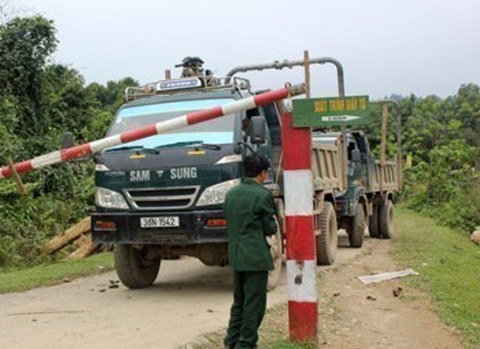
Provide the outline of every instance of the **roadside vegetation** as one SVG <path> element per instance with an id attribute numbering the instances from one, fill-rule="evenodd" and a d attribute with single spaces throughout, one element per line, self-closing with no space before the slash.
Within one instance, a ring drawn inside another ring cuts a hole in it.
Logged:
<path id="1" fill-rule="evenodd" d="M 86 259 L 76 260 L 62 260 L 54 262 L 48 262 L 29 268 L 15 269 L 9 270 L 4 268 L 0 270 L 0 294 L 12 292 L 16 292 L 25 291 L 34 288 L 44 286 L 48 286 L 70 281 L 77 278 L 113 270 L 113 259 L 111 253 L 100 253 Z"/>
<path id="2" fill-rule="evenodd" d="M 472 243 L 467 234 L 459 230 L 440 226 L 431 219 L 412 211 L 402 208 L 396 210 L 396 225 L 399 232 L 398 237 L 394 240 L 395 248 L 394 258 L 403 266 L 416 270 L 420 275 L 414 278 L 405 278 L 406 282 L 417 288 L 424 290 L 431 296 L 435 312 L 439 314 L 445 324 L 453 328 L 462 335 L 466 348 L 480 348 L 480 304 L 479 300 L 480 280 L 480 247 Z"/>

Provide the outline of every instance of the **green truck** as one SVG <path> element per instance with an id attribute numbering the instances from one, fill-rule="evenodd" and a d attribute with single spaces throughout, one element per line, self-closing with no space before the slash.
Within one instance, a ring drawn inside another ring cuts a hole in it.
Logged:
<path id="1" fill-rule="evenodd" d="M 141 288 L 151 286 L 157 277 L 162 259 L 173 259 L 183 256 L 195 257 L 208 266 L 223 266 L 228 264 L 226 226 L 223 203 L 226 192 L 239 183 L 244 174 L 242 164 L 244 157 L 253 151 L 266 155 L 272 163 L 270 181 L 263 185 L 274 193 L 279 228 L 273 249 L 283 249 L 285 241 L 282 164 L 281 115 L 284 103 L 276 103 L 226 116 L 163 134 L 109 148 L 95 155 L 96 208 L 91 217 L 92 238 L 100 244 L 114 244 L 114 262 L 120 281 L 129 288 Z M 234 76 L 223 78 L 199 76 L 185 76 L 179 79 L 166 79 L 140 87 L 126 88 L 126 102 L 117 112 L 106 136 L 118 135 L 128 130 L 170 119 L 195 111 L 203 110 L 254 95 L 248 80 Z M 317 253 L 319 264 L 331 264 L 335 260 L 331 250 L 336 248 L 337 226 L 334 205 L 335 192 L 347 188 L 340 172 L 341 160 L 338 148 L 314 142 L 312 153 L 315 195 L 314 204 L 316 217 Z M 282 258 L 277 258 L 269 279 L 269 289 L 273 289 L 278 282 L 282 265 Z M 332 246 L 332 235 L 335 239 Z"/>
<path id="2" fill-rule="evenodd" d="M 396 159 L 391 161 L 385 161 L 385 145 L 382 145 L 382 154 L 380 159 L 375 158 L 371 151 L 367 137 L 364 131 L 346 131 L 347 176 L 348 186 L 346 191 L 337 193 L 335 197 L 335 205 L 339 229 L 344 229 L 348 235 L 350 246 L 356 248 L 362 247 L 367 225 L 370 237 L 389 239 L 393 237 L 394 233 L 393 220 L 394 216 L 393 209 L 393 196 L 401 187 L 401 165 L 400 142 Z M 318 132 L 313 135 L 315 141 L 325 144 L 337 144 L 342 132 Z M 386 141 L 386 135 L 382 135 L 382 143 Z M 382 126 L 382 133 L 386 133 L 386 128 Z"/>

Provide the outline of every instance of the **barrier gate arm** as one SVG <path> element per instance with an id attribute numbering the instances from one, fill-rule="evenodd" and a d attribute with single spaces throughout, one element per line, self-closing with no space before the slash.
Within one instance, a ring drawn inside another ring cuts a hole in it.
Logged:
<path id="1" fill-rule="evenodd" d="M 24 173 L 36 169 L 92 154 L 110 147 L 152 136 L 213 119 L 237 112 L 261 106 L 293 96 L 305 93 L 305 84 L 298 84 L 291 86 L 287 86 L 281 89 L 271 91 L 242 99 L 209 109 L 194 112 L 187 114 L 165 121 L 149 125 L 123 133 L 104 138 L 84 144 L 52 152 L 29 160 L 14 164 L 13 167 L 17 173 Z M 12 173 L 9 166 L 4 166 L 0 168 L 0 179 L 11 177 Z"/>

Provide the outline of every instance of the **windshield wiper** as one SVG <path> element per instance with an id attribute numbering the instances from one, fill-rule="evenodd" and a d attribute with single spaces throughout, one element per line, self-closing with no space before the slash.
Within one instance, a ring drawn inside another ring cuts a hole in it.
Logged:
<path id="1" fill-rule="evenodd" d="M 136 146 L 125 146 L 109 149 L 105 150 L 105 152 L 111 152 L 127 150 L 142 149 L 145 147 L 138 145 L 134 145 Z"/>
<path id="2" fill-rule="evenodd" d="M 216 150 L 220 150 L 222 148 L 218 145 L 214 144 L 207 144 L 200 140 L 195 140 L 193 141 L 188 141 L 171 143 L 162 145 L 155 147 L 155 149 L 167 148 L 178 147 L 183 147 L 193 145 L 198 145 L 198 147 L 202 147 L 208 149 Z"/>
<path id="3" fill-rule="evenodd" d="M 148 148 L 144 148 L 144 146 L 137 145 L 135 146 L 124 146 L 116 148 L 106 150 L 106 152 L 111 152 L 127 150 L 134 150 L 138 153 L 142 153 L 142 152 L 146 153 L 155 154 L 160 154 L 160 151 L 156 149 Z"/>
<path id="4" fill-rule="evenodd" d="M 221 148 L 221 146 L 216 144 L 211 144 L 203 143 L 199 145 L 200 148 L 204 148 L 214 150 L 220 150 Z"/>

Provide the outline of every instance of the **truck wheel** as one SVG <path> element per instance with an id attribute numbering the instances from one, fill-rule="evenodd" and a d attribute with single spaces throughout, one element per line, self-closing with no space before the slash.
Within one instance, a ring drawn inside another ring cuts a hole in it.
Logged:
<path id="1" fill-rule="evenodd" d="M 329 202 L 325 202 L 323 211 L 318 215 L 315 216 L 315 230 L 321 230 L 316 236 L 316 243 L 317 265 L 331 265 L 334 263 L 336 255 L 338 242 L 336 214 L 333 205 Z"/>
<path id="2" fill-rule="evenodd" d="M 350 246 L 354 248 L 358 248 L 362 247 L 364 238 L 365 228 L 365 212 L 363 206 L 360 204 L 358 204 L 355 216 L 353 218 L 351 224 L 351 229 L 347 232 L 348 234 Z"/>
<path id="3" fill-rule="evenodd" d="M 380 237 L 379 228 L 379 206 L 375 205 L 373 207 L 373 212 L 371 216 L 369 218 L 369 223 L 368 228 L 370 237 L 374 238 L 378 238 Z"/>
<path id="4" fill-rule="evenodd" d="M 133 289 L 139 288 L 143 288 L 151 286 L 155 280 L 158 274 L 160 266 L 161 258 L 159 257 L 153 260 L 147 260 L 144 258 L 148 248 L 137 249 L 130 245 L 123 244 L 119 244 L 114 246 L 114 261 L 117 274 L 121 282 L 126 286 Z"/>
<path id="5" fill-rule="evenodd" d="M 277 228 L 278 228 L 276 233 L 273 237 L 268 239 L 269 244 L 273 259 L 274 269 L 269 271 L 268 276 L 267 286 L 267 290 L 270 291 L 274 290 L 278 284 L 280 279 L 282 267 L 282 260 L 283 242 L 281 229 L 277 219 L 276 220 L 277 224 Z"/>
<path id="6" fill-rule="evenodd" d="M 382 238 L 386 239 L 390 239 L 394 237 L 393 216 L 393 204 L 391 200 L 387 200 L 387 204 L 380 206 L 379 213 L 379 232 Z"/>

